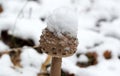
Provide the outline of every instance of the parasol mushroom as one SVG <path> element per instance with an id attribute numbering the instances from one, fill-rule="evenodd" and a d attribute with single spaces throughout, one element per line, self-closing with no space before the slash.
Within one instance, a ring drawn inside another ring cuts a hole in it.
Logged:
<path id="1" fill-rule="evenodd" d="M 59 8 L 55 10 L 47 17 L 47 27 L 44 29 L 40 38 L 40 46 L 42 51 L 51 56 L 52 56 L 52 64 L 51 69 L 50 76 L 61 76 L 61 67 L 62 57 L 67 57 L 72 55 L 76 52 L 78 43 L 77 36 L 77 24 L 78 26 L 76 14 L 73 9 L 67 8 Z"/>

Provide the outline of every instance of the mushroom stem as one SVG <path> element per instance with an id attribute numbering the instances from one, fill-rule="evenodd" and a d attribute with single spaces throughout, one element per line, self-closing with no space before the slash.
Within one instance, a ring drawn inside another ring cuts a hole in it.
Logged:
<path id="1" fill-rule="evenodd" d="M 50 76 L 61 76 L 61 66 L 62 58 L 54 57 L 52 57 L 52 63 Z"/>

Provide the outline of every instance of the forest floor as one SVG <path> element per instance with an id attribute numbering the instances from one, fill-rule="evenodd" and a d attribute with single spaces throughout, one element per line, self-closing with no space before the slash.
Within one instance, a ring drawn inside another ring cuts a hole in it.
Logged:
<path id="1" fill-rule="evenodd" d="M 39 46 L 39 42 L 42 31 L 46 26 L 46 18 L 47 14 L 54 10 L 54 9 L 62 7 L 72 7 L 78 14 L 79 25 L 78 28 L 78 38 L 79 44 L 77 48 L 77 52 L 72 56 L 71 57 L 63 58 L 62 65 L 62 76 L 120 76 L 120 28 L 120 0 L 66 0 L 0 0 L 0 76 L 40 76 L 41 73 L 42 75 L 41 68 L 42 64 L 44 63 L 47 57 L 47 55 L 43 53 L 38 49 L 34 48 L 34 46 Z M 46 67 L 47 67 L 47 75 L 45 76 L 49 76 L 50 68 L 50 64 L 51 62 L 49 61 Z"/>

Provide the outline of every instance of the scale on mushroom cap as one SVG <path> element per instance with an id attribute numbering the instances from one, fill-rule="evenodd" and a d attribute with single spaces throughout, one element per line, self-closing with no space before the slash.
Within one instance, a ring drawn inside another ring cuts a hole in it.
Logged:
<path id="1" fill-rule="evenodd" d="M 62 57 L 67 57 L 72 55 L 76 52 L 78 43 L 77 36 L 77 30 L 78 26 L 76 13 L 70 8 L 68 8 L 64 7 L 66 8 L 61 8 L 55 9 L 49 16 L 48 14 L 47 21 L 47 27 L 44 29 L 42 34 L 40 38 L 40 46 L 42 51 L 51 56 L 52 56 L 52 63 L 50 76 L 61 76 L 61 67 Z"/>

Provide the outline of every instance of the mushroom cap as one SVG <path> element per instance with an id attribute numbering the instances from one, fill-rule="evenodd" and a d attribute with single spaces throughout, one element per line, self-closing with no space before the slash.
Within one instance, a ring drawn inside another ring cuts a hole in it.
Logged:
<path id="1" fill-rule="evenodd" d="M 55 35 L 54 34 L 54 33 L 49 31 L 48 29 L 44 29 L 43 34 L 41 36 L 40 40 L 40 44 L 41 50 L 49 55 L 53 56 L 54 57 L 67 57 L 72 55 L 76 52 L 77 48 L 78 42 L 77 38 L 75 38 L 68 36 L 64 34 L 63 34 L 61 38 L 60 36 L 60 38 Z"/>

